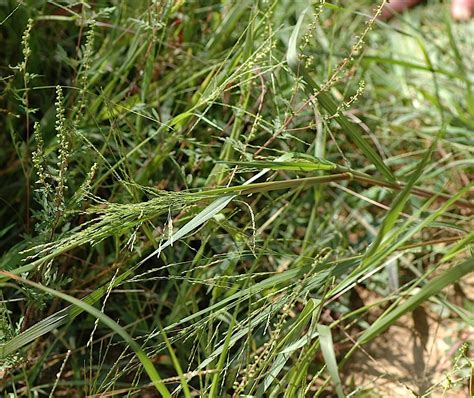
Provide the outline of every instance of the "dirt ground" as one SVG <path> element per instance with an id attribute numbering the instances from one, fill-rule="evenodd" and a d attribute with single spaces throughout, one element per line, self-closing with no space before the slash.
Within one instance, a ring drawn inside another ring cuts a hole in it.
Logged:
<path id="1" fill-rule="evenodd" d="M 441 305 L 427 303 L 412 313 L 403 317 L 383 335 L 354 355 L 345 375 L 354 387 L 366 391 L 358 396 L 366 397 L 429 397 L 462 398 L 474 393 L 472 385 L 474 357 L 474 328 Z M 454 289 L 447 292 L 449 301 L 463 300 L 474 301 L 474 276 L 472 273 L 459 284 L 464 295 Z"/>

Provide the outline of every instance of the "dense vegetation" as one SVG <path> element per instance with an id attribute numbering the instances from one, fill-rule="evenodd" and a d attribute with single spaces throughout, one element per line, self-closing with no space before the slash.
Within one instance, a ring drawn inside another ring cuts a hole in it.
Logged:
<path id="1" fill-rule="evenodd" d="M 474 23 L 454 24 L 444 6 L 436 2 L 388 23 L 375 19 L 384 2 L 373 9 L 370 1 L 297 1 L 293 0 L 29 1 L 0 1 L 1 80 L 0 211 L 0 371 L 4 396 L 182 396 L 231 397 L 377 396 L 378 376 L 370 384 L 359 384 L 349 369 L 355 355 L 417 308 L 454 320 L 464 332 L 474 324 L 466 279 L 474 269 L 472 250 L 474 98 Z M 415 393 L 425 395 L 455 391 L 465 394 L 470 375 L 469 342 L 458 336 L 458 348 L 447 356 L 452 370 Z"/>

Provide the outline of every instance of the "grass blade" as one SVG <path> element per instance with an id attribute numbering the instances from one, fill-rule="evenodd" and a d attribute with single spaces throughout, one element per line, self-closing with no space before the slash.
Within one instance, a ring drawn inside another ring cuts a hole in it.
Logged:
<path id="1" fill-rule="evenodd" d="M 166 387 L 163 383 L 155 367 L 150 359 L 135 340 L 119 325 L 109 317 L 94 307 L 78 299 L 58 291 L 26 279 L 21 278 L 13 274 L 4 271 L 0 271 L 0 274 L 7 276 L 17 281 L 28 285 L 59 298 L 81 308 L 83 311 L 87 312 L 98 319 L 102 322 L 117 334 L 131 347 L 142 364 L 145 370 L 149 376 L 155 387 L 161 394 L 164 398 L 171 398 L 171 395 Z M 2 346 L 1 356 L 4 358 L 5 354 Z"/>
<path id="2" fill-rule="evenodd" d="M 325 325 L 318 324 L 317 329 L 319 336 L 321 349 L 329 374 L 335 387 L 338 398 L 344 398 L 345 396 L 342 388 L 342 384 L 339 375 L 333 343 L 331 332 L 331 328 Z"/>
<path id="3" fill-rule="evenodd" d="M 170 342 L 166 334 L 161 325 L 159 325 L 161 334 L 164 340 L 171 358 L 174 367 L 179 377 L 181 386 L 182 387 L 185 398 L 191 398 L 191 394 L 188 386 L 187 381 L 180 364 L 178 359 Z"/>
<path id="4" fill-rule="evenodd" d="M 402 304 L 396 306 L 396 308 L 380 317 L 359 337 L 358 344 L 364 344 L 372 340 L 379 335 L 395 322 L 399 318 L 406 313 L 411 311 L 432 296 L 437 294 L 446 287 L 458 281 L 464 276 L 469 273 L 474 272 L 474 258 L 472 258 L 447 270 L 443 274 L 428 282 L 415 294 Z M 474 326 L 474 317 L 471 322 Z"/>
<path id="5" fill-rule="evenodd" d="M 422 174 L 425 167 L 429 161 L 436 142 L 435 140 L 430 147 L 425 153 L 424 157 L 419 163 L 416 169 L 412 174 L 407 184 L 394 201 L 388 213 L 384 219 L 382 225 L 376 238 L 366 254 L 366 258 L 370 258 L 371 255 L 376 252 L 377 249 L 389 231 L 391 231 L 395 225 L 409 198 L 411 191 L 415 184 Z"/>
<path id="6" fill-rule="evenodd" d="M 334 115 L 335 120 L 339 123 L 343 130 L 362 152 L 374 165 L 383 176 L 388 180 L 394 182 L 395 177 L 377 153 L 365 139 L 360 128 L 355 124 L 347 119 L 342 113 L 338 111 L 338 106 L 332 98 L 327 92 L 321 91 L 319 86 L 312 78 L 307 71 L 304 65 L 300 62 L 297 49 L 298 37 L 306 13 L 306 9 L 300 16 L 290 38 L 287 53 L 287 62 L 291 70 L 298 76 L 302 76 L 306 84 L 307 95 L 312 96 L 316 93 L 318 93 L 316 97 L 322 106 L 330 115 Z"/>

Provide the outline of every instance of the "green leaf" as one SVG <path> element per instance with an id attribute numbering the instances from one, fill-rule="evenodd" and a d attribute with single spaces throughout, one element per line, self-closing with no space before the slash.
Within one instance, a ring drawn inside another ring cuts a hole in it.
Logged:
<path id="1" fill-rule="evenodd" d="M 474 258 L 472 258 L 447 270 L 443 274 L 428 282 L 415 294 L 402 304 L 397 306 L 377 319 L 358 339 L 358 344 L 364 344 L 372 340 L 383 332 L 404 314 L 411 311 L 432 296 L 439 293 L 444 288 L 460 280 L 465 275 L 474 271 Z M 474 325 L 474 318 L 472 318 L 471 325 Z"/>
<path id="2" fill-rule="evenodd" d="M 335 353 L 333 343 L 330 327 L 324 325 L 318 324 L 317 329 L 319 336 L 321 349 L 329 374 L 333 383 L 335 387 L 338 398 L 344 398 L 345 396 L 342 388 L 342 384 L 339 376 Z"/>
<path id="3" fill-rule="evenodd" d="M 187 381 L 178 359 L 168 338 L 163 328 L 159 324 L 161 335 L 164 340 L 171 358 L 173 365 L 175 369 L 178 374 L 185 398 L 191 398 L 191 394 L 188 386 Z"/>
<path id="4" fill-rule="evenodd" d="M 462 239 L 454 245 L 448 251 L 444 256 L 442 261 L 446 261 L 451 259 L 462 251 L 466 249 L 468 246 L 474 242 L 474 231 L 472 231 L 472 232 L 468 234 Z"/>
<path id="5" fill-rule="evenodd" d="M 337 168 L 337 165 L 329 161 L 322 159 L 317 159 L 311 160 L 299 158 L 295 158 L 290 161 L 239 161 L 217 162 L 219 163 L 223 163 L 231 165 L 236 165 L 244 167 L 249 167 L 261 169 L 266 168 L 273 170 L 303 171 L 302 172 L 321 170 L 333 170 Z"/>
<path id="6" fill-rule="evenodd" d="M 394 183 L 395 178 L 390 170 L 385 164 L 378 154 L 371 146 L 363 136 L 362 129 L 348 119 L 342 113 L 338 111 L 338 106 L 329 93 L 320 90 L 319 86 L 312 78 L 307 71 L 304 65 L 299 60 L 297 48 L 298 37 L 306 11 L 306 9 L 300 16 L 290 38 L 287 53 L 287 62 L 290 68 L 297 76 L 301 76 L 306 84 L 305 89 L 308 95 L 313 96 L 317 92 L 316 98 L 324 109 L 338 122 L 342 129 L 347 135 L 385 178 Z"/>
<path id="7" fill-rule="evenodd" d="M 416 169 L 412 174 L 408 182 L 404 188 L 395 199 L 389 211 L 383 221 L 377 237 L 366 253 L 366 258 L 368 258 L 375 252 L 386 235 L 393 229 L 410 196 L 411 191 L 415 184 L 422 174 L 425 167 L 428 163 L 435 146 L 436 140 L 425 153 L 424 157 L 419 163 Z"/>
<path id="8" fill-rule="evenodd" d="M 306 335 L 299 339 L 298 338 L 304 328 L 311 319 L 315 311 L 319 309 L 320 301 L 311 298 L 307 303 L 304 308 L 288 331 L 277 345 L 279 352 L 268 371 L 263 383 L 258 391 L 257 395 L 261 396 L 274 382 L 290 357 L 300 346 L 302 339 L 306 344 L 316 335 Z"/>
<path id="9" fill-rule="evenodd" d="M 149 259 L 160 254 L 162 250 L 174 243 L 205 223 L 225 208 L 237 195 L 225 195 L 215 200 L 175 233 L 162 245 L 161 245 L 149 255 L 140 261 L 138 265 L 142 264 Z M 268 172 L 268 170 L 263 170 L 251 178 L 243 184 L 243 186 L 248 185 Z"/>
<path id="10" fill-rule="evenodd" d="M 42 285 L 0 270 L 0 274 L 7 276 L 20 282 L 28 285 L 66 301 L 97 318 L 122 338 L 134 351 L 154 385 L 156 389 L 160 392 L 163 397 L 171 398 L 171 395 L 161 379 L 157 371 L 152 362 L 140 346 L 124 329 L 108 316 L 94 307 L 80 300 L 66 294 Z M 4 346 L 1 346 L 0 356 L 5 358 Z"/>

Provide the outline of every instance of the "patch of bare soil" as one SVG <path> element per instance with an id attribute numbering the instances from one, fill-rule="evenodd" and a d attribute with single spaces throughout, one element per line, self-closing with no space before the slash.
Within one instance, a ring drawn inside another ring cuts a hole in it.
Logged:
<path id="1" fill-rule="evenodd" d="M 457 398 L 469 397 L 474 392 L 472 384 L 474 359 L 474 329 L 444 306 L 432 304 L 417 308 L 414 312 L 403 317 L 387 331 L 373 342 L 365 346 L 353 356 L 351 362 L 345 369 L 346 380 L 350 380 L 354 388 L 361 390 L 359 397 L 432 397 Z M 459 301 L 459 291 L 462 290 L 462 302 L 474 300 L 474 273 L 465 278 L 457 289 L 451 289 L 446 300 L 453 302 Z"/>

